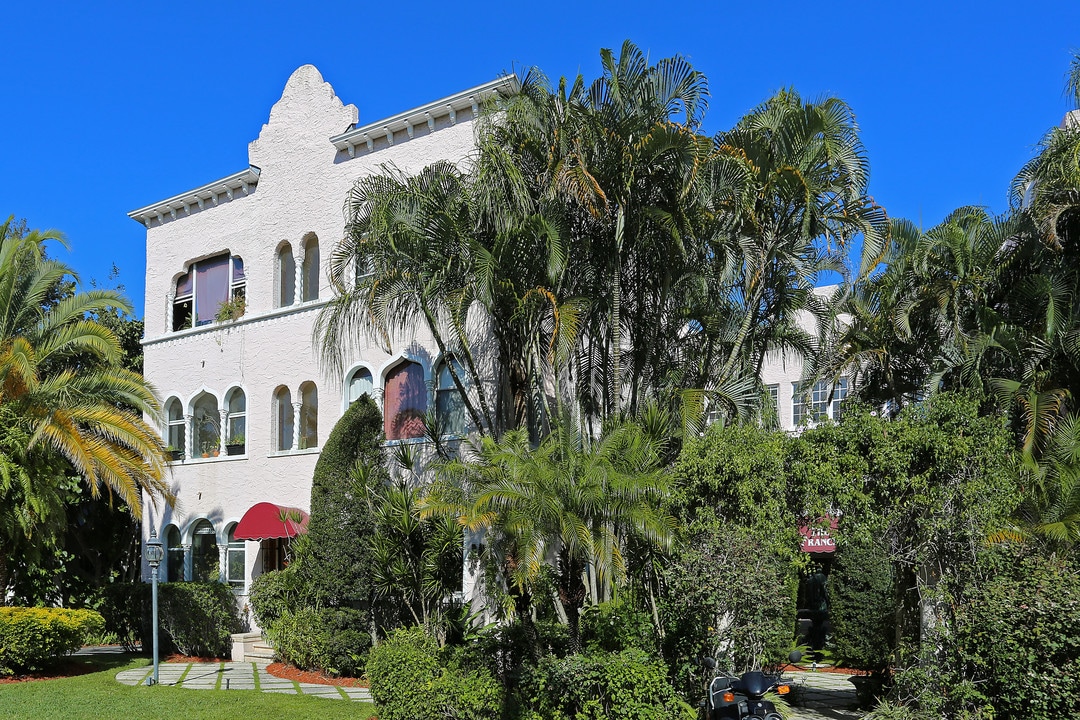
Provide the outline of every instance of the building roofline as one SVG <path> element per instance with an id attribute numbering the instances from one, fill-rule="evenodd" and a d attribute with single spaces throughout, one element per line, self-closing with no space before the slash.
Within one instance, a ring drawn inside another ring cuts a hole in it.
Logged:
<path id="1" fill-rule="evenodd" d="M 355 147 L 366 144 L 371 151 L 375 139 L 386 138 L 392 143 L 394 131 L 406 130 L 412 137 L 412 127 L 426 123 L 434 131 L 434 119 L 447 116 L 455 123 L 457 111 L 470 110 L 474 119 L 478 114 L 480 104 L 497 93 L 516 93 L 521 87 L 515 75 L 505 75 L 488 82 L 381 120 L 357 127 L 328 139 L 339 150 L 349 152 L 350 157 L 355 156 Z M 189 215 L 192 205 L 202 209 L 207 200 L 217 206 L 220 195 L 232 200 L 234 191 L 239 190 L 246 195 L 258 184 L 260 169 L 250 165 L 248 168 L 221 179 L 129 212 L 128 216 L 149 228 L 155 217 L 161 225 L 166 218 L 175 219 L 178 211 Z"/>
<path id="2" fill-rule="evenodd" d="M 232 200 L 234 191 L 239 190 L 246 195 L 257 185 L 261 169 L 250 165 L 246 169 L 204 185 L 132 211 L 128 213 L 129 217 L 149 228 L 154 217 L 161 225 L 166 215 L 175 220 L 177 211 L 190 212 L 189 208 L 195 204 L 201 209 L 206 201 L 210 201 L 217 206 L 220 196 L 225 196 L 228 200 Z"/>
<path id="3" fill-rule="evenodd" d="M 411 138 L 414 126 L 427 124 L 429 129 L 434 131 L 434 123 L 437 118 L 449 116 L 455 124 L 457 111 L 470 110 L 473 118 L 478 116 L 480 103 L 495 95 L 501 93 L 516 93 L 520 88 L 520 83 L 515 75 L 505 75 L 488 82 L 381 120 L 351 129 L 329 139 L 338 150 L 349 152 L 350 157 L 355 157 L 355 147 L 365 145 L 372 151 L 376 139 L 388 139 L 392 145 L 394 131 L 406 130 Z"/>

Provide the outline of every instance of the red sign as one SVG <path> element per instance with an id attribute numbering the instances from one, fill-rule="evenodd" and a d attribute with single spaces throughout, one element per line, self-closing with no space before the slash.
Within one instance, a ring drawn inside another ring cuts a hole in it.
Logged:
<path id="1" fill-rule="evenodd" d="M 812 525 L 801 525 L 799 531 L 803 538 L 801 546 L 801 551 L 809 553 L 834 553 L 836 549 L 835 541 L 829 533 L 837 528 L 837 518 L 828 518 L 828 527 L 823 527 L 824 519 Z"/>

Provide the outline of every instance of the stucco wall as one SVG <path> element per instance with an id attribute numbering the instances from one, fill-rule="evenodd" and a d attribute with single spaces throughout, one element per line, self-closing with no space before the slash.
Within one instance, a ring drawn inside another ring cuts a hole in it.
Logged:
<path id="1" fill-rule="evenodd" d="M 312 323 L 328 295 L 326 271 L 333 247 L 344 233 L 343 203 L 356 178 L 378 172 L 385 163 L 411 173 L 439 159 L 460 162 L 473 148 L 472 113 L 458 111 L 455 124 L 438 117 L 433 133 L 426 124 L 415 126 L 412 139 L 404 132 L 395 133 L 393 146 L 380 137 L 372 150 L 358 146 L 353 159 L 330 143 L 330 137 L 345 132 L 357 119 L 356 107 L 343 104 L 313 66 L 302 66 L 292 75 L 257 139 L 249 145 L 249 162 L 260 169 L 257 187 L 209 202 L 150 222 L 147 232 L 145 374 L 163 400 L 177 396 L 190 413 L 190 402 L 202 390 L 216 395 L 220 406 L 229 387 L 241 386 L 247 398 L 246 456 L 239 458 L 192 458 L 170 464 L 170 477 L 179 502 L 172 508 L 146 506 L 145 537 L 153 526 L 160 535 L 169 523 L 179 527 L 187 543 L 193 522 L 204 517 L 213 521 L 221 547 L 225 544 L 227 528 L 253 504 L 264 501 L 308 509 L 312 474 L 318 450 L 274 451 L 271 422 L 273 390 L 286 384 L 298 402 L 300 383 L 314 380 L 318 389 L 318 425 L 320 445 L 344 410 L 343 382 L 320 365 L 312 346 Z M 171 332 L 171 297 L 176 279 L 193 261 L 226 252 L 244 258 L 247 305 L 245 316 L 234 323 L 218 324 Z M 287 241 L 297 253 L 301 239 L 310 232 L 318 235 L 322 267 L 320 300 L 284 308 L 274 308 L 276 252 Z M 375 347 L 361 347 L 346 360 L 346 369 L 363 363 L 378 378 L 403 355 L 422 362 L 429 379 L 436 351 L 425 330 L 418 329 L 399 338 L 390 355 Z M 256 572 L 258 543 L 247 543 L 247 580 Z"/>

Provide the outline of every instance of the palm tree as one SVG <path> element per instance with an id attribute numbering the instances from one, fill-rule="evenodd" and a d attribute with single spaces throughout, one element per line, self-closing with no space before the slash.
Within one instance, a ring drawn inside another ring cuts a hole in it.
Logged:
<path id="1" fill-rule="evenodd" d="M 841 253 L 856 235 L 862 235 L 868 264 L 883 250 L 886 233 L 885 213 L 867 194 L 869 167 L 852 110 L 838 97 L 807 103 L 793 90 L 783 90 L 749 113 L 731 130 L 719 133 L 714 140 L 715 156 L 728 167 L 741 165 L 740 182 L 728 203 L 730 228 L 720 227 L 716 235 L 729 234 L 737 249 L 731 294 L 741 309 L 725 332 L 730 339 L 716 374 L 723 378 L 739 374 L 758 375 L 766 353 L 793 352 L 806 357 L 813 349 L 812 338 L 798 330 L 797 313 L 807 311 L 824 321 L 829 309 L 812 291 L 822 271 L 844 272 Z M 712 256 L 733 262 L 716 253 Z"/>
<path id="2" fill-rule="evenodd" d="M 419 322 L 431 333 L 441 355 L 459 361 L 446 363 L 475 429 L 483 434 L 497 427 L 477 367 L 469 335 L 469 313 L 473 303 L 474 216 L 466 177 L 450 163 L 440 162 L 428 167 L 413 177 L 386 166 L 382 174 L 361 178 L 349 194 L 347 237 L 334 251 L 329 276 L 336 292 L 330 303 L 321 310 L 313 332 L 330 367 L 340 370 L 343 352 L 363 336 L 378 342 L 389 352 L 402 333 Z M 458 367 L 465 368 L 469 377 L 462 377 Z"/>
<path id="3" fill-rule="evenodd" d="M 9 429 L 25 433 L 26 446 L 0 460 L 5 467 L 22 467 L 18 472 L 3 471 L 6 478 L 23 478 L 25 498 L 49 496 L 48 486 L 58 480 L 53 474 L 25 473 L 27 458 L 43 453 L 63 459 L 85 483 L 95 499 L 103 489 L 117 494 L 140 518 L 144 493 L 152 503 L 160 497 L 171 503 L 173 497 L 164 479 L 164 446 L 154 427 L 143 418 L 158 413 L 157 399 L 141 376 L 123 368 L 120 345 L 114 333 L 86 317 L 113 307 L 130 312 L 130 304 L 116 292 L 100 290 L 66 292 L 65 282 L 75 274 L 66 265 L 46 257 L 43 242 L 63 240 L 56 231 L 12 233 L 11 218 L 0 227 L 0 405 L 9 421 Z M 0 584 L 6 580 L 0 567 Z"/>
<path id="4" fill-rule="evenodd" d="M 667 478 L 661 471 L 657 446 L 638 426 L 629 423 L 612 426 L 597 440 L 584 439 L 565 422 L 557 424 L 553 432 L 534 449 L 524 429 L 508 432 L 499 440 L 484 437 L 473 448 L 473 457 L 443 464 L 439 480 L 422 504 L 422 516 L 449 515 L 470 532 L 484 533 L 487 558 L 500 574 L 514 600 L 533 599 L 546 572 L 554 577 L 559 605 L 569 627 L 572 647 L 580 650 L 579 617 L 584 603 L 610 598 L 612 586 L 623 583 L 627 573 L 624 551 L 630 538 L 666 549 L 674 535 L 675 520 L 660 509 Z M 523 621 L 528 616 L 528 605 L 517 601 L 515 611 Z"/>

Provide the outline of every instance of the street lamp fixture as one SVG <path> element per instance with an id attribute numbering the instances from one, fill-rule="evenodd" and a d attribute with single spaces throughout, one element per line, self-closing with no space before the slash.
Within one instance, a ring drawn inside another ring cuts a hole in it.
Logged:
<path id="1" fill-rule="evenodd" d="M 151 529 L 150 537 L 144 548 L 144 555 L 151 568 L 152 591 L 153 657 L 153 670 L 152 679 L 148 684 L 158 684 L 159 674 L 158 612 L 158 572 L 160 564 L 164 556 L 164 550 L 155 530 Z"/>

